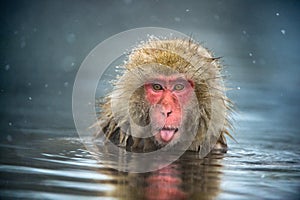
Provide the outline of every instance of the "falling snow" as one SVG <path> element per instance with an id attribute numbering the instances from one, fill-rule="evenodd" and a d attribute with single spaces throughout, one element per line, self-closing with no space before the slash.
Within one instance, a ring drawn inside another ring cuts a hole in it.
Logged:
<path id="1" fill-rule="evenodd" d="M 8 64 L 6 66 L 5 64 L 5 69 L 7 72 L 10 68 L 10 65 Z"/>
<path id="2" fill-rule="evenodd" d="M 66 39 L 69 44 L 74 43 L 76 40 L 76 35 L 73 33 L 69 33 L 71 34 L 68 34 Z"/>
<path id="3" fill-rule="evenodd" d="M 64 71 L 69 72 L 74 70 L 75 68 L 75 66 L 76 60 L 74 56 L 66 56 L 62 61 L 62 66 L 64 70 Z"/>
<path id="4" fill-rule="evenodd" d="M 286 34 L 286 30 L 282 29 L 281 28 L 281 32 L 284 36 Z"/>
<path id="5" fill-rule="evenodd" d="M 6 139 L 7 139 L 8 142 L 11 142 L 12 140 L 12 136 L 11 135 L 7 135 Z"/>

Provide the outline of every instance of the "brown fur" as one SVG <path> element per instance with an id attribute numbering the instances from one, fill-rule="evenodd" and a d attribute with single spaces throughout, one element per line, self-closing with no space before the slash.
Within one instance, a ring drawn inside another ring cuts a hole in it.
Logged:
<path id="1" fill-rule="evenodd" d="M 197 121 L 198 131 L 196 137 L 188 149 L 194 151 L 199 151 L 209 147 L 204 141 L 212 141 L 216 136 L 218 141 L 214 149 L 227 149 L 227 144 L 224 135 L 230 135 L 228 131 L 231 127 L 229 116 L 231 112 L 231 103 L 225 95 L 226 88 L 224 87 L 221 72 L 222 68 L 217 58 L 213 57 L 209 51 L 197 43 L 191 40 L 182 40 L 178 39 L 170 40 L 165 40 L 153 39 L 144 44 L 139 46 L 130 54 L 127 62 L 124 66 L 125 72 L 116 83 L 114 91 L 105 99 L 104 103 L 100 104 L 100 111 L 99 119 L 95 126 L 99 128 L 96 135 L 101 135 L 102 131 L 110 141 L 118 145 L 126 148 L 132 151 L 151 151 L 159 148 L 153 139 L 149 138 L 136 138 L 131 135 L 131 120 L 143 127 L 149 123 L 149 106 L 145 100 L 143 94 L 143 90 L 140 86 L 149 74 L 166 74 L 177 72 L 185 75 L 189 79 L 193 80 L 195 84 L 195 92 L 197 99 L 200 113 Z M 126 109 L 124 109 L 125 99 L 129 99 L 130 108 L 129 110 L 131 118 L 129 117 Z M 146 65 L 154 65 L 150 70 L 142 67 Z M 167 66 L 173 70 L 161 67 L 157 64 Z M 112 97 L 117 99 L 115 103 L 112 101 Z M 213 130 L 208 133 L 209 126 Z M 134 76 L 128 74 L 134 71 Z M 111 108 L 114 103 L 114 112 Z"/>

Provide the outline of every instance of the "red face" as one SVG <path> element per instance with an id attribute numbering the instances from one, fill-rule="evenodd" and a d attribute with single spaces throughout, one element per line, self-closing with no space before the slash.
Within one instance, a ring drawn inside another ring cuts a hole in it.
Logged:
<path id="1" fill-rule="evenodd" d="M 150 112 L 150 117 L 152 122 L 152 126 L 154 130 L 154 136 L 157 141 L 164 144 L 168 143 L 172 140 L 179 137 L 178 131 L 182 123 L 183 118 L 183 114 L 185 107 L 189 104 L 190 98 L 193 93 L 194 89 L 194 84 L 193 82 L 182 77 L 176 76 L 170 76 L 168 77 L 159 77 L 146 83 L 145 86 L 146 100 L 150 103 L 151 107 Z"/>

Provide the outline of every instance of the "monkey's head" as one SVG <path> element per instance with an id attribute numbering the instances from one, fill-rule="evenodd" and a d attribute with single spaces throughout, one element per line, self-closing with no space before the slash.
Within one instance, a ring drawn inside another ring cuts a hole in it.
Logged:
<path id="1" fill-rule="evenodd" d="M 137 148 L 148 149 L 147 145 L 155 149 L 170 144 L 174 144 L 187 138 L 193 138 L 189 150 L 198 150 L 205 145 L 204 142 L 212 142 L 217 140 L 221 133 L 225 131 L 225 127 L 227 122 L 225 89 L 220 74 L 220 66 L 216 58 L 213 58 L 209 52 L 198 44 L 191 41 L 181 40 L 153 40 L 135 49 L 130 55 L 125 67 L 124 73 L 115 84 L 115 87 L 106 104 L 102 106 L 103 112 L 106 116 L 105 121 L 104 133 L 114 140 L 121 140 L 115 143 L 123 143 L 124 146 L 132 145 Z M 208 132 L 209 127 L 212 127 L 212 131 Z M 128 135 L 123 138 L 122 134 Z M 119 134 L 119 138 L 114 136 Z"/>

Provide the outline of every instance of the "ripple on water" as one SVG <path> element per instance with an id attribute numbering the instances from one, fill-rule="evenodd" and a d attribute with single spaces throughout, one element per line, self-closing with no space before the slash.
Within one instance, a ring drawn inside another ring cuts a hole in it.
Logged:
<path id="1" fill-rule="evenodd" d="M 265 197 L 272 199 L 281 199 L 284 197 L 288 199 L 294 199 L 298 194 L 300 179 L 300 158 L 299 153 L 288 150 L 281 150 L 280 145 L 277 145 L 278 149 L 270 148 L 269 149 L 267 144 L 263 145 L 264 144 L 256 145 L 258 144 L 246 145 L 237 145 L 233 144 L 223 160 L 224 166 L 224 175 L 222 185 L 224 192 L 220 197 L 227 199 L 247 199 L 251 198 L 255 199 Z"/>
<path id="2" fill-rule="evenodd" d="M 4 156 L 0 170 L 6 183 L 1 191 L 1 197 L 40 199 L 113 199 L 124 197 L 128 199 L 143 198 L 147 195 L 155 195 L 159 192 L 166 192 L 171 189 L 184 196 L 196 199 L 201 195 L 211 198 L 228 199 L 258 199 L 265 197 L 272 199 L 281 199 L 285 197 L 295 198 L 300 178 L 299 151 L 292 151 L 284 143 L 275 145 L 267 141 L 254 144 L 247 140 L 242 140 L 238 143 L 232 143 L 227 154 L 214 156 L 201 160 L 197 154 L 187 153 L 168 168 L 153 172 L 141 174 L 131 174 L 119 172 L 106 167 L 117 163 L 98 162 L 84 147 L 78 138 L 66 137 L 54 137 L 50 139 L 43 137 L 35 137 L 30 142 L 30 146 L 23 142 L 15 145 L 0 144 L 1 151 Z M 18 160 L 11 160 L 12 155 Z M 153 191 L 145 194 L 145 190 Z"/>

